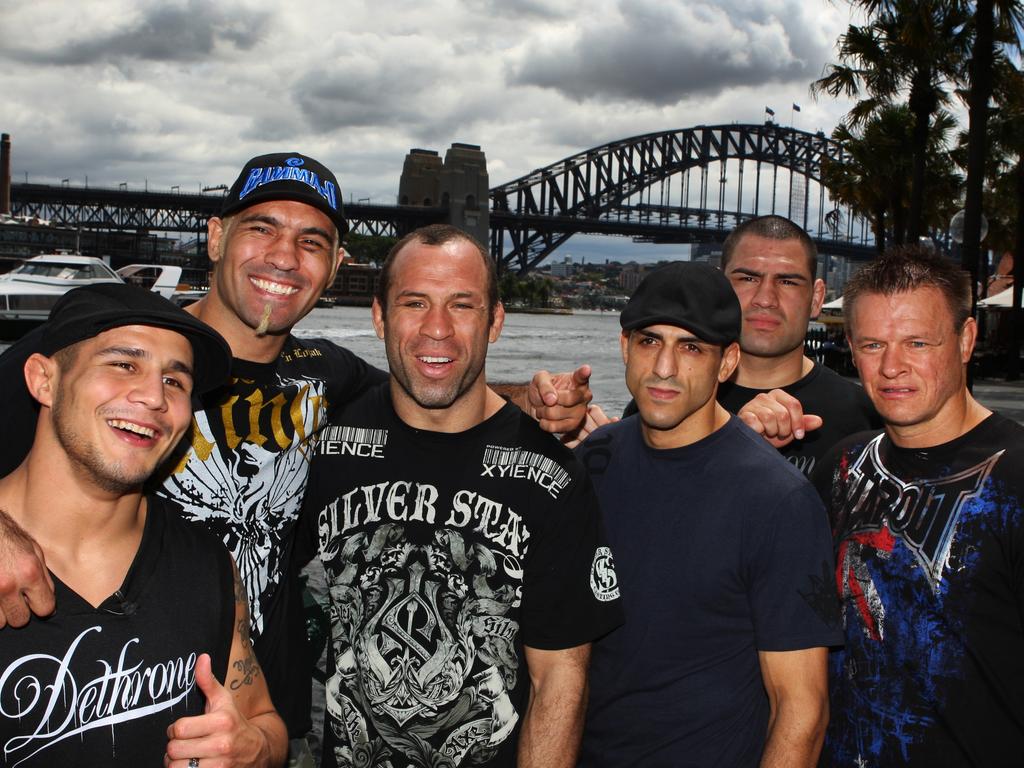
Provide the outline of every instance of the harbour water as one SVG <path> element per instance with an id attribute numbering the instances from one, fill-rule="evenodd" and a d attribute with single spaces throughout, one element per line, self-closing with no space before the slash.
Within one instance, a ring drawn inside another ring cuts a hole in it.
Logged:
<path id="1" fill-rule="evenodd" d="M 488 352 L 487 373 L 489 381 L 510 382 L 527 382 L 535 371 L 542 369 L 556 372 L 569 371 L 586 362 L 594 368 L 591 383 L 595 401 L 610 415 L 619 415 L 630 398 L 626 389 L 619 347 L 618 313 L 579 311 L 571 315 L 544 315 L 509 313 L 501 336 Z M 369 308 L 335 307 L 314 310 L 296 326 L 295 332 L 298 336 L 327 338 L 347 348 L 374 365 L 386 370 L 384 347 L 373 331 Z M 975 379 L 973 394 L 985 406 L 1024 424 L 1024 382 Z M 0 353 L 7 347 L 0 343 Z"/>

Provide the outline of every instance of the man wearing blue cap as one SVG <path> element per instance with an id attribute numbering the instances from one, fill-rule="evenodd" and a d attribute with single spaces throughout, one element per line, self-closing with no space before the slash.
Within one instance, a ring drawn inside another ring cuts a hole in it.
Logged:
<path id="1" fill-rule="evenodd" d="M 813 488 L 792 465 L 715 401 L 718 387 L 732 375 L 739 357 L 740 304 L 726 277 L 706 264 L 674 263 L 649 273 L 622 312 L 621 344 L 627 383 L 640 413 L 595 431 L 577 450 L 596 487 L 625 604 L 626 624 L 592 645 L 590 695 L 580 766 L 814 766 L 828 717 L 826 674 L 827 646 L 842 643 L 832 571 L 832 553 L 827 518 Z"/>
<path id="2" fill-rule="evenodd" d="M 10 404 L 38 414 L 31 447 L 20 466 L 0 479 L 0 508 L 8 526 L 42 549 L 57 598 L 56 613 L 3 633 L 0 654 L 0 738 L 5 763 L 30 766 L 75 765 L 145 765 L 198 766 L 204 759 L 221 766 L 280 766 L 286 755 L 285 726 L 275 711 L 249 639 L 247 601 L 229 555 L 215 538 L 184 523 L 161 499 L 144 493 L 143 483 L 174 449 L 191 421 L 191 396 L 219 387 L 229 373 L 230 349 L 216 332 L 156 294 L 124 284 L 87 286 L 67 293 L 54 307 L 48 324 L 10 351 L 22 364 L 4 366 L 0 384 Z"/>

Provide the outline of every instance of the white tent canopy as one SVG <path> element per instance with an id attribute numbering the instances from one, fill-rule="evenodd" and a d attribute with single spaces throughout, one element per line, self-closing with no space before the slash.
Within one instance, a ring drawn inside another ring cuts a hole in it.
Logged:
<path id="1" fill-rule="evenodd" d="M 822 310 L 841 310 L 843 307 L 843 300 L 842 296 L 841 296 L 832 301 L 822 305 Z"/>
<path id="2" fill-rule="evenodd" d="M 1013 289 L 1011 287 L 978 302 L 979 307 L 994 308 L 1011 308 L 1013 299 Z"/>

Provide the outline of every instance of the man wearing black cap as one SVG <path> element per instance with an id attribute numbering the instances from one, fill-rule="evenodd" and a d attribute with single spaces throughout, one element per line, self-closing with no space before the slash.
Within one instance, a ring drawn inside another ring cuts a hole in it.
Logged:
<path id="1" fill-rule="evenodd" d="M 42 549 L 57 596 L 57 612 L 2 635 L 0 655 L 0 742 L 6 762 L 21 765 L 198 765 L 206 757 L 220 765 L 281 765 L 286 753 L 286 730 L 274 709 L 249 639 L 247 602 L 227 552 L 213 537 L 183 523 L 158 497 L 144 494 L 143 483 L 176 447 L 191 419 L 191 396 L 219 387 L 228 374 L 231 352 L 219 334 L 154 293 L 126 285 L 110 284 L 74 289 L 57 302 L 46 326 L 11 349 L 3 373 L 0 383 L 10 406 L 38 414 L 30 449 L 18 467 L 0 479 L 0 507 L 8 525 Z M 25 433 L 4 436 L 14 442 L 26 439 Z"/>
<path id="2" fill-rule="evenodd" d="M 828 717 L 826 682 L 827 645 L 842 643 L 831 573 L 832 555 L 827 519 L 814 490 L 797 470 L 715 401 L 717 389 L 734 371 L 739 355 L 740 305 L 726 277 L 705 264 L 674 263 L 648 274 L 623 311 L 621 343 L 627 382 L 640 413 L 595 431 L 577 450 L 596 486 L 624 598 L 627 623 L 593 645 L 590 673 L 590 696 L 580 766 L 644 765 L 814 766 Z"/>

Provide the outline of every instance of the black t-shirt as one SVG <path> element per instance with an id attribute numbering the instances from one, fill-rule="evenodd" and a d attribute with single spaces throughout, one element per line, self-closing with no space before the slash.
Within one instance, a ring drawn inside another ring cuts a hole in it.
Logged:
<path id="1" fill-rule="evenodd" d="M 832 552 L 826 514 L 812 486 L 766 442 L 735 418 L 696 444 L 658 451 L 644 443 L 638 416 L 598 429 L 576 451 L 595 483 L 625 600 L 626 623 L 592 646 L 590 697 L 580 765 L 617 767 L 757 766 L 764 748 L 769 712 L 758 653 L 829 646 L 842 642 L 832 571 Z"/>
<path id="2" fill-rule="evenodd" d="M 47 618 L 33 617 L 23 629 L 4 629 L 0 637 L 0 764 L 14 766 L 160 766 L 167 747 L 166 728 L 181 717 L 203 715 L 205 699 L 195 683 L 194 670 L 198 654 L 210 653 L 216 678 L 225 680 L 235 617 L 232 571 L 228 552 L 211 536 L 182 522 L 157 499 L 151 496 L 140 546 L 119 591 L 95 608 L 55 577 L 57 611 Z"/>
<path id="3" fill-rule="evenodd" d="M 830 369 L 815 362 L 812 370 L 797 382 L 781 388 L 800 402 L 805 414 L 822 416 L 824 424 L 818 429 L 807 432 L 802 440 L 795 440 L 780 449 L 780 453 L 806 476 L 810 476 L 816 464 L 834 445 L 847 436 L 866 430 L 882 428 L 881 421 L 863 388 L 857 383 L 840 376 Z M 758 394 L 772 390 L 743 387 L 731 382 L 726 382 L 719 387 L 717 399 L 730 413 L 736 413 Z"/>
<path id="4" fill-rule="evenodd" d="M 263 364 L 234 358 L 230 384 L 204 397 L 194 416 L 192 442 L 178 463 L 168 464 L 169 474 L 157 490 L 186 520 L 198 523 L 221 539 L 235 558 L 250 601 L 254 649 L 266 677 L 271 696 L 292 737 L 304 735 L 310 728 L 311 678 L 296 564 L 292 561 L 293 536 L 307 479 L 312 437 L 326 422 L 329 410 L 348 401 L 362 389 L 387 377 L 348 351 L 326 340 L 289 337 L 277 361 Z"/>
<path id="5" fill-rule="evenodd" d="M 840 444 L 813 477 L 829 508 L 837 550 L 836 572 L 846 631 L 846 648 L 831 658 L 831 720 L 821 764 L 828 766 L 986 766 L 1020 766 L 1024 760 L 1024 525 L 1021 503 L 1024 486 L 1024 427 L 994 414 L 971 431 L 947 444 L 925 449 L 900 449 L 883 433 L 857 435 Z"/>
<path id="6" fill-rule="evenodd" d="M 621 623 L 620 599 L 591 484 L 571 453 L 511 404 L 476 427 L 455 435 L 413 429 L 396 418 L 387 384 L 371 391 L 342 410 L 320 435 L 310 477 L 302 525 L 324 562 L 332 616 L 323 758 L 325 766 L 512 766 L 530 684 L 522 646 L 555 651 L 588 643 Z"/>

